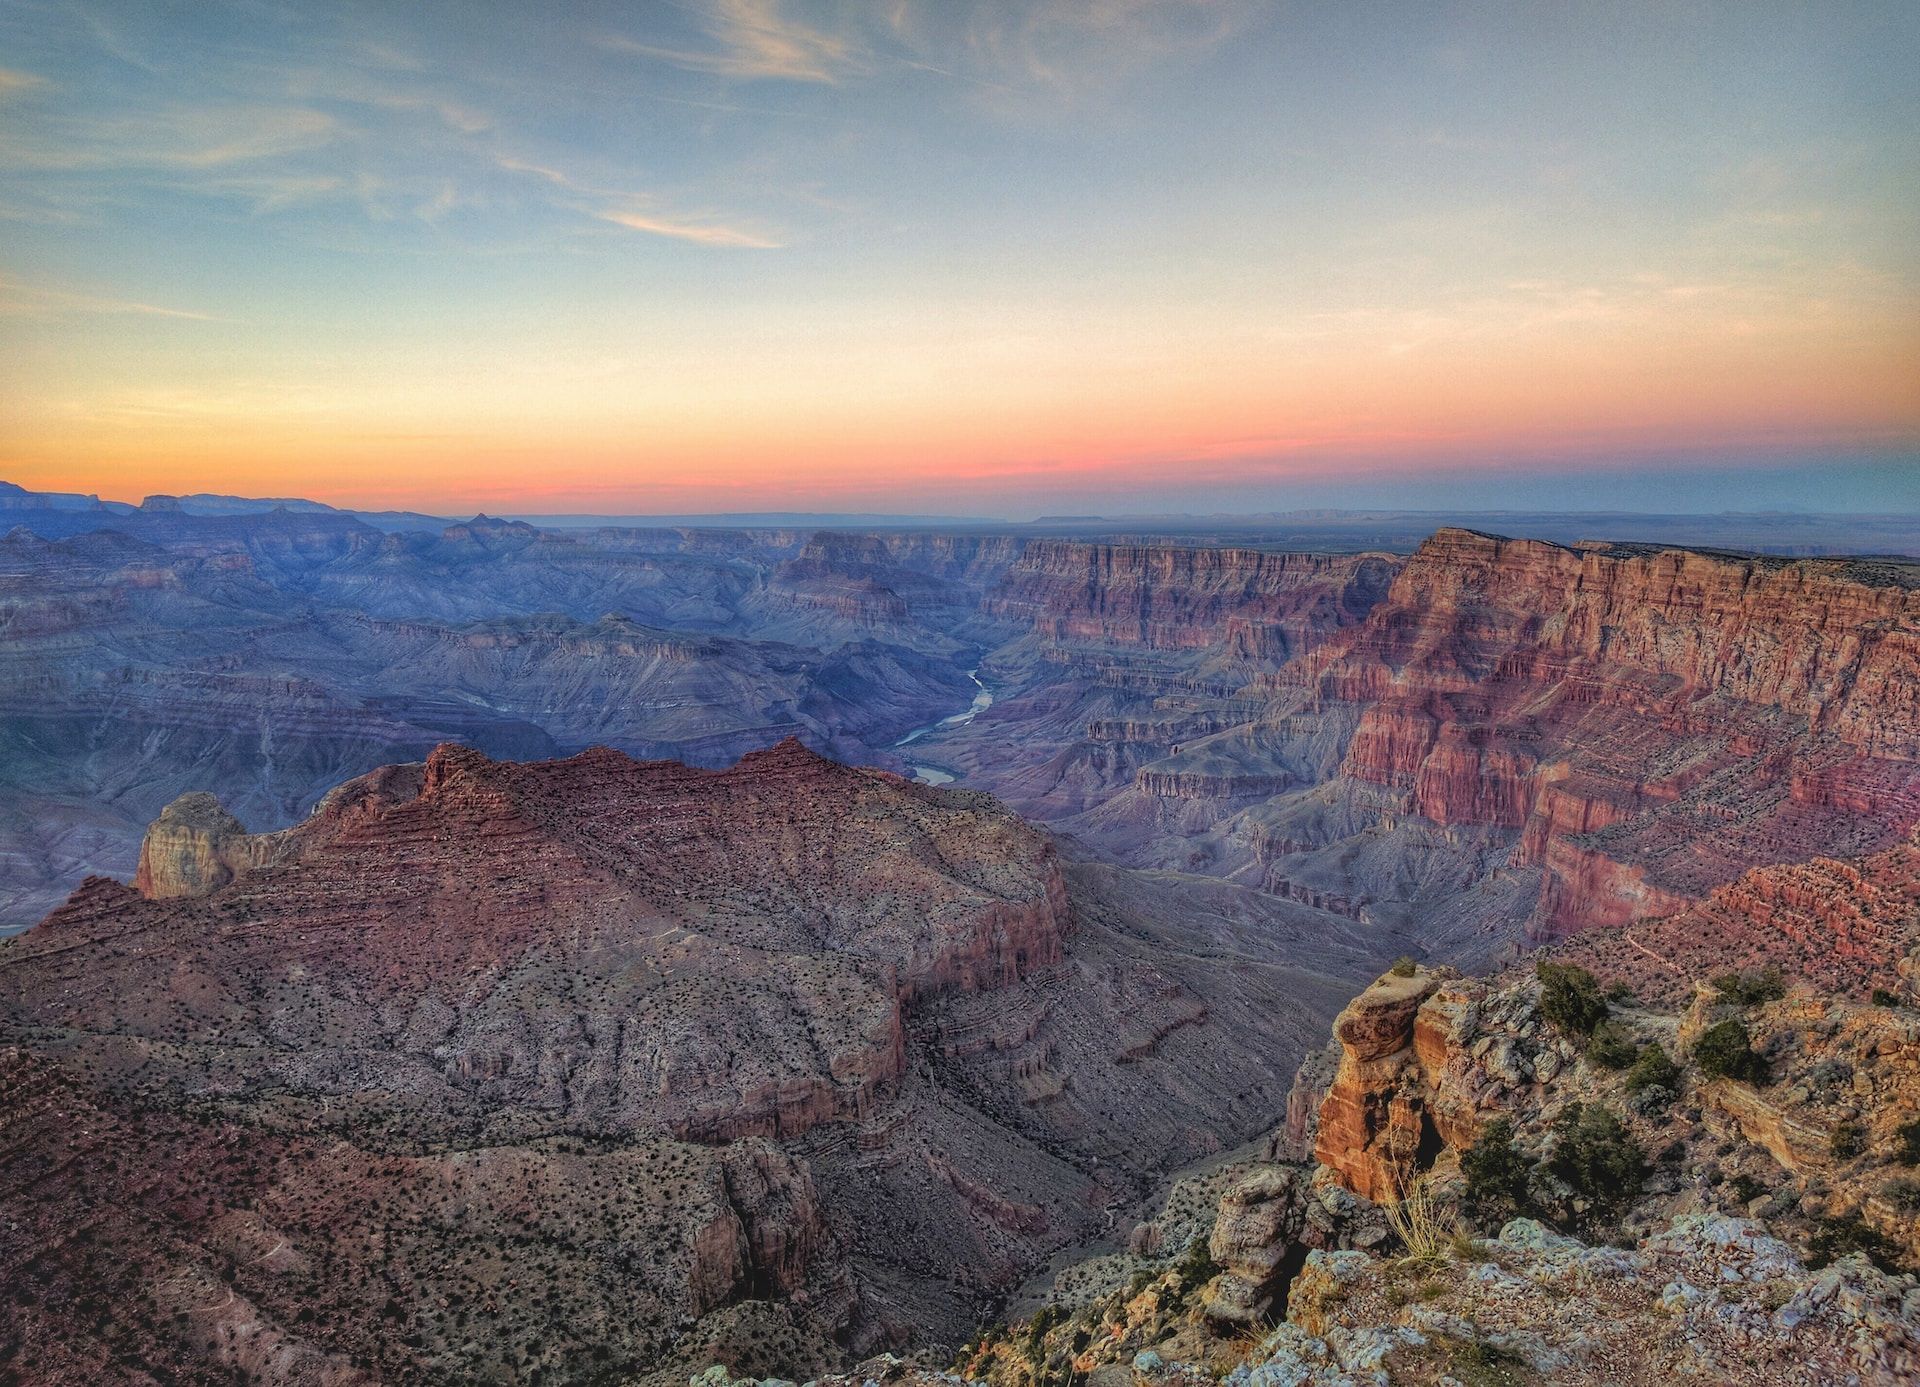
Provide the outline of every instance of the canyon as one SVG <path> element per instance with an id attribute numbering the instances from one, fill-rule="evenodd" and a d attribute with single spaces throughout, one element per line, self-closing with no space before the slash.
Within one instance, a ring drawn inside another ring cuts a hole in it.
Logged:
<path id="1" fill-rule="evenodd" d="M 836 760 L 904 769 L 898 740 L 918 728 L 913 764 L 991 794 L 1109 861 L 1216 876 L 1395 933 L 1418 927 L 1435 959 L 1492 960 L 1535 941 L 1684 906 L 1758 865 L 1884 848 L 1920 818 L 1916 564 L 1902 559 L 1799 559 L 1592 542 L 1572 546 L 1441 529 L 1407 553 L 1290 551 L 1012 533 L 542 528 L 484 517 L 434 530 L 382 530 L 340 511 L 193 514 L 158 498 L 131 513 L 0 507 L 1 746 L 0 917 L 18 929 L 46 912 L 90 870 L 130 875 L 144 826 L 180 792 L 206 790 L 255 828 L 292 824 L 338 781 L 454 738 L 498 756 L 552 756 L 596 745 L 715 766 L 792 734 Z M 994 705 L 966 723 L 933 726 L 974 698 L 976 671 Z"/>
<path id="2" fill-rule="evenodd" d="M 1299 1313 L 1288 1352 L 1335 1362 L 1333 1271 L 1365 1288 L 1377 1343 L 1410 1327 L 1374 1281 L 1398 1234 L 1382 1212 L 1422 1180 L 1459 1205 L 1465 1161 L 1497 1118 L 1535 1161 L 1552 1162 L 1568 1106 L 1606 1102 L 1680 1173 L 1605 1229 L 1544 1195 L 1493 1259 L 1505 1274 L 1586 1264 L 1554 1238 L 1639 1238 L 1637 1275 L 1714 1261 L 1702 1218 L 1760 1219 L 1810 1277 L 1813 1239 L 1845 1218 L 1912 1259 L 1888 1163 L 1915 1108 L 1909 1026 L 1920 946 L 1920 561 L 1896 556 L 1738 552 L 1554 532 L 1553 540 L 1355 520 L 1137 531 L 1080 524 L 941 529 L 454 522 L 192 496 L 123 507 L 0 490 L 0 922 L 22 932 L 0 944 L 0 1269 L 44 1293 L 4 1308 L 9 1371 L 52 1382 L 225 1373 L 272 1381 L 685 1381 L 695 1373 L 815 1376 L 873 1354 L 943 1354 L 972 1339 L 969 1372 L 1014 1387 L 1067 1371 L 1180 1383 L 1119 1353 L 1218 1357 L 1252 1326 Z M 1780 1078 L 1770 1085 L 1692 1074 L 1671 1111 L 1638 1113 L 1616 1076 L 1546 1016 L 1540 957 L 1630 992 L 1609 1023 L 1684 1060 L 1707 1029 L 1738 1018 Z M 1038 1359 L 980 1346 L 980 1327 L 1025 1315 L 1051 1267 Z M 1712 981 L 1773 968 L 1781 994 L 1739 1011 Z M 1792 1207 L 1733 1196 L 1788 1171 Z"/>

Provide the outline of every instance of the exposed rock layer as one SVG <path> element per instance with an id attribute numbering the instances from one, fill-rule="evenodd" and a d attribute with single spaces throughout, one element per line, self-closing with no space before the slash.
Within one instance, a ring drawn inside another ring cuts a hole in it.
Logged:
<path id="1" fill-rule="evenodd" d="M 225 1364 L 270 1380 L 509 1380 L 531 1363 L 575 1375 L 598 1356 L 651 1384 L 717 1352 L 736 1364 L 825 1366 L 849 1349 L 964 1330 L 977 1308 L 1173 1167 L 1243 1141 L 1279 1117 L 1303 1042 L 1351 985 L 1303 970 L 1308 958 L 1354 967 L 1291 907 L 1213 882 L 1180 885 L 1060 860 L 1050 840 L 977 793 L 938 791 L 828 762 L 790 741 L 715 772 L 595 750 L 558 762 L 505 764 L 454 744 L 341 785 L 294 829 L 251 836 L 207 798 L 188 798 L 154 825 L 139 891 L 99 877 L 0 954 L 0 1040 L 13 1038 L 27 1086 L 73 1093 L 104 1148 L 97 1173 L 63 1173 L 65 1129 L 24 1120 L 0 1146 L 0 1207 L 37 1209 L 0 1232 L 0 1277 L 56 1288 L 31 1314 L 12 1305 L 8 1332 L 57 1365 L 40 1380 L 67 1383 L 120 1352 L 179 1377 Z M 126 1289 L 100 1326 L 62 1308 L 103 1284 Z M 174 1329 L 175 1308 L 220 1305 L 210 1338 Z M 72 1200 L 104 1201 L 105 1222 L 62 1222 Z"/>

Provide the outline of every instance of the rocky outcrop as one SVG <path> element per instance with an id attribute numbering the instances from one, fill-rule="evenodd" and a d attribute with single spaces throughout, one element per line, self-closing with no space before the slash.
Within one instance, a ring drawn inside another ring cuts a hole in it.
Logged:
<path id="1" fill-rule="evenodd" d="M 1302 1066 L 1288 1118 L 1257 1162 L 1220 1187 L 1205 1259 L 1137 1231 L 1122 1276 L 1101 1281 L 1073 1267 L 1056 1279 L 1048 1313 L 962 1360 L 996 1387 L 1016 1387 L 1031 1368 L 1129 1384 L 1413 1382 L 1443 1384 L 1497 1374 L 1552 1382 L 1784 1384 L 1808 1379 L 1896 1384 L 1920 1373 L 1920 1220 L 1920 1013 L 1886 990 L 1863 1005 L 1798 972 L 1800 953 L 1773 954 L 1774 972 L 1740 971 L 1739 930 L 1697 931 L 1685 1000 L 1624 990 L 1566 960 L 1610 961 L 1586 935 L 1488 979 L 1399 964 L 1341 1011 L 1328 1052 Z M 1858 863 L 1808 863 L 1765 891 L 1748 882 L 1715 895 L 1720 910 L 1751 912 L 1756 935 L 1784 902 L 1807 911 L 1819 884 L 1845 938 L 1874 938 L 1911 903 L 1911 867 L 1897 850 Z M 1317 1165 L 1296 1163 L 1309 1132 Z"/>
<path id="2" fill-rule="evenodd" d="M 1514 1220 L 1472 1260 L 1437 1263 L 1423 1271 L 1419 1297 L 1410 1299 L 1391 1262 L 1359 1252 L 1312 1252 L 1296 1280 L 1284 1322 L 1263 1339 L 1235 1381 L 1315 1385 L 1370 1380 L 1416 1383 L 1460 1381 L 1489 1362 L 1503 1375 L 1601 1387 L 1623 1384 L 1848 1381 L 1891 1385 L 1920 1375 L 1920 1294 L 1909 1281 L 1862 1266 L 1816 1270 L 1753 1222 L 1708 1215 L 1681 1216 L 1631 1249 L 1589 1245 L 1524 1219 Z M 1142 1353 L 1134 1359 L 1134 1381 L 1144 1387 L 1194 1381 L 1176 1362 Z"/>
<path id="3" fill-rule="evenodd" d="M 1321 1106 L 1314 1154 L 1348 1189 L 1377 1202 L 1399 1198 L 1433 1136 L 1421 1088 L 1431 1084 L 1424 1067 L 1435 1056 L 1415 1053 L 1415 1019 L 1441 983 L 1439 977 L 1418 968 L 1405 976 L 1386 974 L 1352 1001 L 1336 1020 L 1334 1032 L 1341 1049 L 1340 1063 Z M 1413 1083 L 1402 1083 L 1409 1066 L 1419 1071 Z"/>
<path id="4" fill-rule="evenodd" d="M 134 885 L 143 895 L 154 899 L 204 896 L 273 858 L 281 841 L 274 835 L 249 835 L 242 824 L 222 807 L 216 797 L 204 792 L 189 792 L 169 804 L 149 828 L 143 840 Z"/>

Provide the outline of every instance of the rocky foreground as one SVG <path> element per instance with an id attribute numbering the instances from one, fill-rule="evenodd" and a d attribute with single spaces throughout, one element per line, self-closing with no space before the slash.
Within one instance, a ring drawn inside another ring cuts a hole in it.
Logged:
<path id="1" fill-rule="evenodd" d="M 1554 953 L 1489 980 L 1402 964 L 1367 988 L 1336 1019 L 1333 1046 L 1302 1065 L 1288 1123 L 1274 1133 L 1268 1155 L 1178 1188 L 1160 1216 L 1133 1229 L 1124 1247 L 1058 1274 L 1039 1309 L 987 1330 L 946 1363 L 872 1362 L 866 1380 L 1028 1387 L 1084 1382 L 1094 1387 L 1297 1387 L 1360 1384 L 1899 1384 L 1920 1381 L 1920 1009 L 1912 968 L 1920 933 L 1910 880 L 1903 909 L 1872 889 L 1878 863 L 1835 864 L 1828 876 L 1861 884 L 1879 924 L 1877 990 L 1841 998 L 1778 967 L 1697 975 L 1682 999 L 1637 996 L 1627 970 L 1604 972 L 1611 951 L 1585 951 L 1598 975 Z M 1823 910 L 1843 928 L 1856 917 L 1841 900 Z M 1712 933 L 1695 938 L 1694 964 L 1707 960 Z"/>

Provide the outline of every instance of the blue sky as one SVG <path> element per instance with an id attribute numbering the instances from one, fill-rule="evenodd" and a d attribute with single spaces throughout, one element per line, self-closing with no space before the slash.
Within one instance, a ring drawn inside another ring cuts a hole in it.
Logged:
<path id="1" fill-rule="evenodd" d="M 0 466 L 17 481 L 101 491 L 291 491 L 366 503 L 610 511 L 817 508 L 1023 512 L 1192 500 L 1271 505 L 1469 486 L 1497 496 L 1519 477 L 1598 479 L 1662 504 L 1660 474 L 1686 472 L 1697 505 L 1738 504 L 1748 476 L 1784 503 L 1911 507 L 1920 433 L 1919 7 L 1911 4 L 1293 5 L 1124 0 L 1023 4 L 659 0 L 632 5 L 3 4 L 0 18 Z"/>

